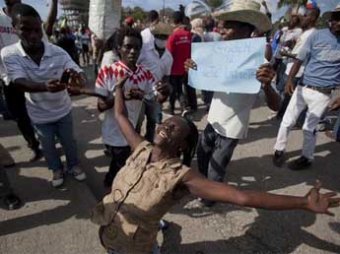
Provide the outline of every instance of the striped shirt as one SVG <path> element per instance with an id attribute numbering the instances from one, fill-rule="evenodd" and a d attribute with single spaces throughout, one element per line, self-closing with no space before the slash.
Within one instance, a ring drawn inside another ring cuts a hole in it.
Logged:
<path id="1" fill-rule="evenodd" d="M 66 51 L 48 42 L 44 42 L 44 53 L 39 66 L 29 57 L 23 48 L 20 41 L 19 42 L 1 49 L 1 57 L 5 67 L 9 80 L 14 82 L 18 79 L 25 79 L 33 82 L 42 83 L 46 83 L 50 80 L 60 79 L 63 73 L 67 69 L 73 69 L 78 72 L 82 72 L 78 65 L 72 60 Z M 55 93 L 46 92 L 32 93 L 25 92 L 26 100 L 26 104 L 29 116 L 34 124 L 42 124 L 54 122 L 60 119 L 69 113 L 72 107 L 70 98 L 66 90 Z"/>
<path id="2" fill-rule="evenodd" d="M 19 39 L 12 25 L 12 19 L 5 13 L 3 8 L 0 8 L 0 50 L 6 46 L 8 46 L 18 42 L 20 40 Z M 1 78 L 7 85 L 9 82 L 5 69 L 1 60 L 0 61 L 0 72 Z M 45 41 L 48 41 L 48 39 L 42 24 L 43 39 L 41 40 Z"/>
<path id="3" fill-rule="evenodd" d="M 96 92 L 104 96 L 108 97 L 113 95 L 115 85 L 119 79 L 124 77 L 127 75 L 131 77 L 126 82 L 124 86 L 124 90 L 127 91 L 133 88 L 138 88 L 144 91 L 146 97 L 147 96 L 153 93 L 153 88 L 155 81 L 153 74 L 142 66 L 137 66 L 137 68 L 134 72 L 128 68 L 125 64 L 120 61 L 118 61 L 109 66 L 104 66 L 99 72 L 95 86 Z M 108 145 L 118 147 L 128 146 L 128 144 L 121 132 L 115 119 L 113 109 L 106 111 L 102 127 L 103 142 Z M 128 113 L 128 117 L 131 123 L 136 127 L 142 105 L 142 100 L 126 100 L 125 104 Z"/>

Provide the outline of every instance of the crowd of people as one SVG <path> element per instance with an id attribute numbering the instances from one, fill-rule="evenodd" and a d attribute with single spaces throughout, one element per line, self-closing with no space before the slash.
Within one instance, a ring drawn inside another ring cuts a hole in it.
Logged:
<path id="1" fill-rule="evenodd" d="M 216 42 L 267 36 L 266 63 L 258 67 L 256 78 L 260 83 L 267 105 L 281 122 L 274 149 L 273 163 L 280 168 L 285 161 L 285 150 L 289 132 L 299 120 L 302 124 L 304 140 L 301 157 L 287 165 L 293 170 L 307 169 L 312 165 L 317 133 L 317 126 L 326 116 L 329 111 L 340 109 L 340 97 L 332 98 L 334 91 L 340 87 L 340 6 L 329 13 L 328 27 L 324 29 L 315 28 L 321 11 L 315 2 L 292 9 L 288 24 L 270 33 L 272 26 L 268 9 L 264 3 L 267 14 L 260 11 L 261 4 L 252 0 L 233 0 L 227 8 L 207 17 L 186 17 L 182 10 L 173 12 L 171 23 L 161 21 L 157 10 L 149 11 L 148 25 L 141 30 L 135 28 L 133 18 L 126 19 L 120 28 L 114 29 L 108 41 L 100 43 L 96 36 L 82 28 L 77 35 L 81 44 L 81 52 L 76 44 L 77 39 L 68 27 L 63 27 L 51 43 L 51 27 L 55 21 L 57 0 L 52 1 L 50 15 L 47 22 L 43 24 L 39 14 L 34 8 L 17 0 L 6 0 L 6 6 L 0 15 L 1 69 L 2 86 L 6 111 L 17 123 L 19 129 L 34 153 L 32 162 L 44 157 L 51 174 L 51 185 L 57 188 L 63 185 L 66 176 L 70 175 L 80 182 L 87 178 L 79 162 L 73 128 L 71 96 L 84 94 L 97 97 L 97 109 L 105 115 L 102 124 L 102 137 L 106 154 L 112 158 L 103 183 L 108 193 L 93 211 L 92 221 L 100 225 L 100 241 L 109 253 L 159 253 L 156 238 L 161 219 L 167 211 L 183 197 L 189 193 L 199 197 L 202 205 L 209 207 L 218 202 L 275 210 L 302 209 L 318 213 L 330 214 L 329 208 L 339 206 L 340 199 L 333 193 L 320 194 L 320 182 L 316 184 L 305 197 L 298 197 L 240 190 L 224 183 L 227 168 L 237 144 L 247 137 L 250 113 L 259 94 L 241 94 L 220 92 L 202 91 L 202 99 L 208 112 L 207 123 L 201 135 L 189 116 L 198 110 L 198 92 L 188 84 L 188 70 L 199 68 L 191 57 L 191 43 Z M 94 65 L 97 76 L 93 89 L 79 63 L 90 65 L 90 43 L 96 45 Z M 18 208 L 21 200 L 11 192 L 5 199 L 10 208 Z M 56 142 L 60 142 L 66 157 L 65 168 L 56 149 Z M 332 135 L 336 141 L 340 141 L 339 116 Z M 168 100 L 170 117 L 163 121 L 163 103 Z M 192 158 L 197 155 L 198 171 L 190 169 Z M 143 122 L 146 118 L 146 135 L 141 135 Z M 1 162 L 3 167 L 13 166 L 13 161 Z"/>

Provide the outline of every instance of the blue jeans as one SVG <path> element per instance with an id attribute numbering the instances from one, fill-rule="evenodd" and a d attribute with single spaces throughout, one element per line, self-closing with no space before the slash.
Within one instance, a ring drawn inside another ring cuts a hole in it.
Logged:
<path id="1" fill-rule="evenodd" d="M 55 171 L 63 169 L 63 165 L 61 161 L 60 157 L 56 148 L 56 138 L 58 138 L 61 144 L 65 154 L 66 158 L 67 166 L 67 170 L 71 170 L 75 166 L 79 164 L 77 153 L 77 148 L 73 133 L 73 124 L 71 112 L 65 116 L 57 121 L 51 123 L 41 124 L 36 124 L 34 125 L 42 146 L 44 156 L 47 163 L 49 169 Z"/>

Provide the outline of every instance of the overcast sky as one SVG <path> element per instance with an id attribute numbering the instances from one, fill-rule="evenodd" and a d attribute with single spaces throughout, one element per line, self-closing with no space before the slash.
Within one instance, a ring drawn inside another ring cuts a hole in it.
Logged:
<path id="1" fill-rule="evenodd" d="M 143 8 L 148 10 L 153 9 L 159 9 L 163 8 L 163 0 L 123 0 L 123 6 L 140 6 Z M 51 0 L 24 0 L 21 2 L 29 4 L 33 6 L 38 10 L 41 15 L 43 19 L 47 16 L 48 10 L 48 4 Z M 340 3 L 340 0 L 319 0 L 318 2 L 321 7 L 322 12 L 335 8 L 336 4 Z M 272 10 L 273 14 L 273 19 L 276 20 L 284 14 L 284 10 L 277 11 L 276 8 L 278 0 L 267 0 L 268 6 Z M 191 0 L 165 0 L 165 5 L 172 8 L 177 9 L 180 3 L 181 4 L 185 5 L 191 2 Z M 0 6 L 4 6 L 4 0 L 0 0 Z M 61 13 L 61 11 L 58 12 Z"/>

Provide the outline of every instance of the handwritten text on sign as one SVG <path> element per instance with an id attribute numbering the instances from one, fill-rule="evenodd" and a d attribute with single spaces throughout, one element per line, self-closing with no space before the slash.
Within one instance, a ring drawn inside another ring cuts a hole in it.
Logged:
<path id="1" fill-rule="evenodd" d="M 260 88 L 260 84 L 256 79 L 256 71 L 259 67 L 264 62 L 265 38 L 253 38 L 249 39 L 215 42 L 199 43 L 192 43 L 192 58 L 197 65 L 197 70 L 189 70 L 189 84 L 193 87 L 201 90 L 216 91 L 231 93 L 254 94 L 259 92 Z"/>

